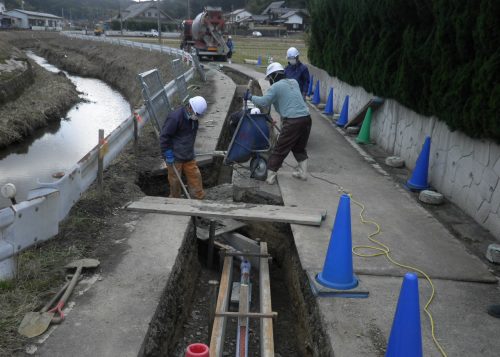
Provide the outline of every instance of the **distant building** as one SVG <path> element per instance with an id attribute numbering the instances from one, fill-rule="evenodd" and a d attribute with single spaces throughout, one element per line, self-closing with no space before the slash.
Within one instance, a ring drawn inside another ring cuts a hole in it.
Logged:
<path id="1" fill-rule="evenodd" d="M 262 15 L 266 15 L 270 16 L 272 13 L 272 12 L 278 10 L 276 9 L 284 8 L 285 6 L 285 1 L 276 1 L 278 2 L 273 2 L 268 5 L 263 11 L 261 14 Z"/>
<path id="2" fill-rule="evenodd" d="M 236 22 L 241 21 L 248 18 L 252 17 L 252 14 L 244 9 L 239 9 L 225 15 L 227 21 L 232 22 Z"/>
<path id="3" fill-rule="evenodd" d="M 284 20 L 279 22 L 286 26 L 288 31 L 304 31 L 306 23 L 306 19 L 308 18 L 307 14 L 299 10 L 292 10 L 280 16 L 279 20 Z"/>
<path id="4" fill-rule="evenodd" d="M 0 14 L 4 13 L 5 11 L 6 13 L 6 8 L 4 2 L 2 1 L 0 1 Z"/>
<path id="5" fill-rule="evenodd" d="M 135 3 L 126 8 L 127 9 L 122 10 L 121 15 L 122 21 L 137 21 L 150 22 L 157 21 L 158 17 L 157 1 L 142 1 L 144 2 Z M 160 22 L 168 22 L 168 20 L 171 20 L 170 16 L 160 9 Z M 114 19 L 119 20 L 121 16 L 117 15 Z"/>
<path id="6" fill-rule="evenodd" d="M 18 9 L 14 9 L 16 10 L 7 11 L 2 14 L 4 16 L 6 15 L 11 21 L 10 27 L 20 28 L 24 29 L 43 30 L 61 30 L 62 24 L 63 19 L 58 16 L 46 13 L 35 12 Z"/>

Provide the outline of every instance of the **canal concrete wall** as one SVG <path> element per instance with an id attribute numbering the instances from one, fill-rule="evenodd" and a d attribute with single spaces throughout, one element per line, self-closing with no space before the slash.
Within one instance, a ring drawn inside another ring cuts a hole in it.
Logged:
<path id="1" fill-rule="evenodd" d="M 429 171 L 429 179 L 431 185 L 492 233 L 496 238 L 500 240 L 500 145 L 490 140 L 473 139 L 458 131 L 451 131 L 446 124 L 435 117 L 427 117 L 419 114 L 392 99 L 385 99 L 383 106 L 374 112 L 371 130 L 371 138 L 381 147 L 390 154 L 399 156 L 404 159 L 406 166 L 413 169 L 426 135 L 432 138 Z M 320 79 L 320 91 L 322 102 L 326 100 L 330 88 L 334 87 L 334 111 L 340 112 L 345 96 L 350 95 L 349 108 L 349 119 L 377 94 L 367 92 L 364 88 L 352 86 L 334 77 L 329 76 L 327 72 L 312 65 L 308 65 L 309 71 L 314 77 L 314 81 Z"/>

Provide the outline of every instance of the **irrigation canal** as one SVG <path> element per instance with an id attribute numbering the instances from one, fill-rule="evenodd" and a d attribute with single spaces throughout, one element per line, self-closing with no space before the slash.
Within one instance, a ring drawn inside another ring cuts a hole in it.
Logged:
<path id="1" fill-rule="evenodd" d="M 26 140 L 23 144 L 13 145 L 5 150 L 0 150 L 0 185 L 10 182 L 15 184 L 18 192 L 16 197 L 19 202 L 26 199 L 28 191 L 36 187 L 38 181 L 45 182 L 54 181 L 53 175 L 58 172 L 65 172 L 75 164 L 98 143 L 98 129 L 104 129 L 106 136 L 126 119 L 131 114 L 130 105 L 122 95 L 101 80 L 76 76 L 63 72 L 72 81 L 80 93 L 81 102 L 73 106 L 63 120 L 35 133 L 32 140 Z M 62 71 L 49 63 L 43 58 L 28 50 L 27 56 L 48 71 L 55 73 Z M 10 205 L 10 201 L 0 196 L 0 209 Z"/>

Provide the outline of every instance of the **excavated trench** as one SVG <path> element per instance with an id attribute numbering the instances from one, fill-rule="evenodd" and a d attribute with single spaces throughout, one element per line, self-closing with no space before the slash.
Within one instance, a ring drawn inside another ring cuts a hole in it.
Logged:
<path id="1" fill-rule="evenodd" d="M 316 300 L 310 291 L 308 279 L 300 264 L 290 225 L 264 222 L 249 222 L 246 226 L 236 231 L 253 240 L 267 242 L 272 259 L 270 263 L 271 293 L 272 309 L 279 314 L 273 323 L 275 351 L 277 356 L 331 356 L 333 353 L 321 324 Z M 215 252 L 213 270 L 207 267 L 207 243 L 196 238 L 196 227 L 192 222 L 177 257 L 176 264 L 150 327 L 149 332 L 142 349 L 142 356 L 184 356 L 186 347 L 192 343 L 202 343 L 209 344 L 211 327 L 209 320 L 211 301 L 209 290 L 209 280 L 220 280 L 222 259 Z M 217 158 L 212 164 L 201 168 L 208 199 L 228 202 L 232 201 L 232 168 L 222 165 L 222 159 Z M 142 172 L 136 181 L 147 195 L 168 196 L 168 185 L 165 170 L 159 170 L 154 172 Z M 231 113 L 241 109 L 241 96 L 245 89 L 249 78 L 242 74 L 231 70 L 223 70 L 239 85 L 231 104 L 226 124 Z M 237 319 L 228 318 L 223 356 L 235 355 Z M 248 356 L 260 356 L 259 338 L 260 334 L 258 319 L 250 319 Z M 258 271 L 252 270 L 251 278 L 252 288 L 251 311 L 259 312 L 259 284 Z M 226 150 L 230 141 L 229 126 L 225 124 L 216 150 Z M 239 261 L 235 258 L 233 282 L 240 281 Z M 282 204 L 282 202 L 271 202 L 267 199 L 262 204 Z M 248 198 L 257 204 L 260 198 L 256 196 Z M 237 306 L 231 305 L 229 310 L 237 312 Z M 254 87 L 254 94 L 261 90 Z"/>

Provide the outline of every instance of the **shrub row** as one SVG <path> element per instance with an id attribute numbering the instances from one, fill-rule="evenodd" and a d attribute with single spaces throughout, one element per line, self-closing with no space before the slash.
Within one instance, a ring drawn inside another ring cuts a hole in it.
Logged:
<path id="1" fill-rule="evenodd" d="M 447 123 L 451 130 L 460 130 L 472 137 L 491 138 L 500 142 L 500 29 L 496 21 L 500 12 L 500 0 L 491 0 L 310 0 L 309 7 L 312 21 L 308 56 L 312 64 L 327 70 L 329 74 L 355 86 L 359 85 L 367 90 L 383 97 L 392 98 L 423 115 L 434 115 Z"/>

